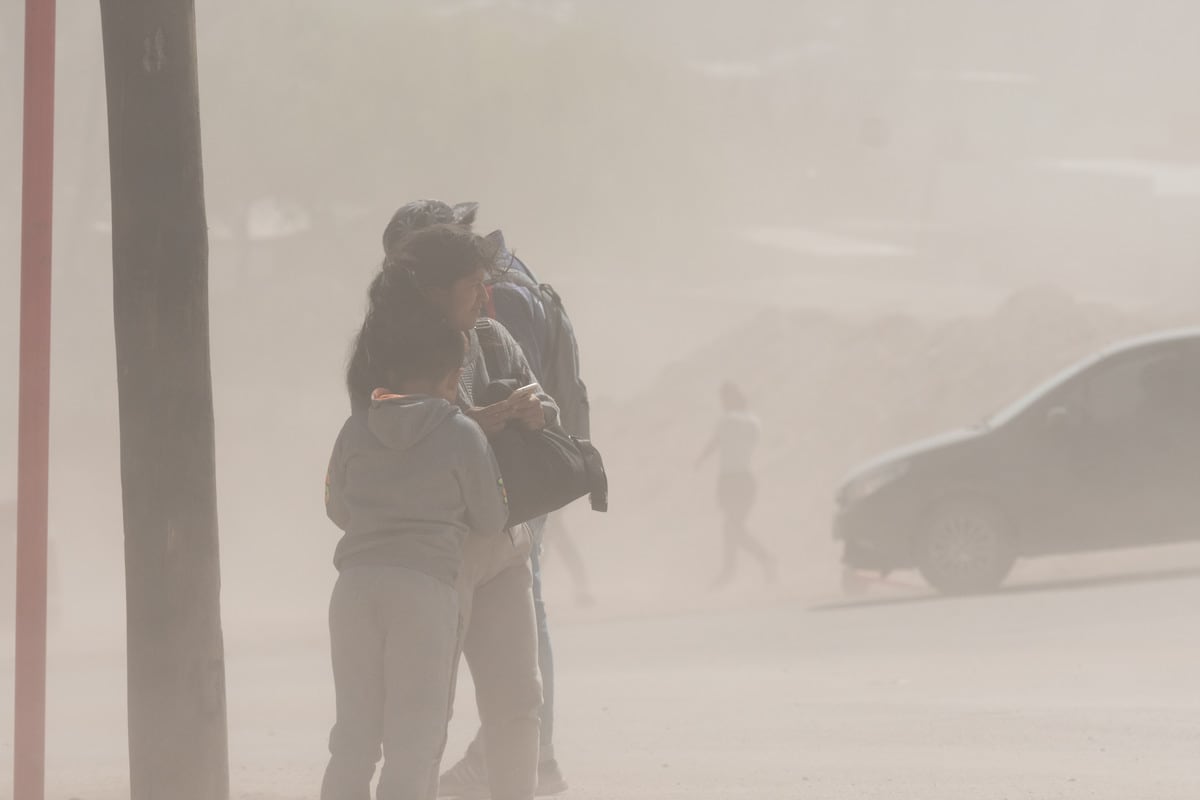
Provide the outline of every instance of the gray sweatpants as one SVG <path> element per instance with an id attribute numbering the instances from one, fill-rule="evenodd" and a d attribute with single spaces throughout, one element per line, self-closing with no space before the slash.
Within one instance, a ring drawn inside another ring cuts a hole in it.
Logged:
<path id="1" fill-rule="evenodd" d="M 371 779 L 382 755 L 384 762 L 377 790 L 378 800 L 432 800 L 436 795 L 439 762 L 446 738 L 453 667 L 458 653 L 459 621 L 457 589 L 424 573 L 396 566 L 357 566 L 344 569 L 337 579 L 330 604 L 330 628 L 337 715 L 330 739 L 331 757 L 322 786 L 321 800 L 369 800 Z"/>

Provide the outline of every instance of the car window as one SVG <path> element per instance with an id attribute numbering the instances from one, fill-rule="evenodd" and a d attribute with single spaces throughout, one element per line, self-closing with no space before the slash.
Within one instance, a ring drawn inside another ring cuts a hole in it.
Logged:
<path id="1" fill-rule="evenodd" d="M 1111 365 L 1101 366 L 1088 380 L 1084 401 L 1086 415 L 1090 422 L 1101 427 L 1119 427 L 1166 416 L 1174 416 L 1194 410 L 1200 376 L 1195 358 L 1178 352 L 1155 352 L 1127 357 Z"/>
<path id="2" fill-rule="evenodd" d="M 1054 405 L 1075 406 L 1073 399 L 1078 390 L 1078 377 L 1089 369 L 1097 358 L 1093 357 L 1076 363 L 1058 373 L 1001 410 L 987 418 L 984 424 L 991 427 L 1000 427 L 1014 422 L 1028 413 L 1040 408 L 1043 412 Z"/>

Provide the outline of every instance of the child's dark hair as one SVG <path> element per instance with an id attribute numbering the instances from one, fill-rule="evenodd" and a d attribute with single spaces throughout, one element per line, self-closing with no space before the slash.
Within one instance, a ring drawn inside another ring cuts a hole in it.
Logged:
<path id="1" fill-rule="evenodd" d="M 453 328 L 426 306 L 411 304 L 407 287 L 396 289 L 394 275 L 383 269 L 371 283 L 366 317 L 355 340 L 347 371 L 347 386 L 353 412 L 363 410 L 369 405 L 371 393 L 377 388 L 394 388 L 405 381 L 417 379 L 439 380 L 463 365 L 467 342 L 463 333 Z"/>
<path id="2" fill-rule="evenodd" d="M 443 322 L 411 327 L 411 322 L 384 314 L 371 317 L 360 332 L 361 347 L 364 351 L 369 375 L 375 385 L 371 389 L 383 387 L 395 391 L 408 381 L 419 380 L 440 381 L 462 367 L 466 351 L 466 336 Z"/>

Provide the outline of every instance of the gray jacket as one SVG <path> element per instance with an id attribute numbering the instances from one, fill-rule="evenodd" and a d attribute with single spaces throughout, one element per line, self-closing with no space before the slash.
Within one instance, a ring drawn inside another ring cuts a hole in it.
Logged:
<path id="1" fill-rule="evenodd" d="M 326 481 L 326 506 L 328 517 L 346 533 L 336 547 L 334 562 L 339 570 L 359 564 L 403 566 L 453 584 L 458 575 L 465 538 L 470 534 L 498 534 L 505 528 L 508 514 L 506 498 L 498 467 L 482 430 L 454 406 L 441 398 L 388 396 L 373 400 L 367 412 L 352 415 L 342 428 L 333 449 Z"/>

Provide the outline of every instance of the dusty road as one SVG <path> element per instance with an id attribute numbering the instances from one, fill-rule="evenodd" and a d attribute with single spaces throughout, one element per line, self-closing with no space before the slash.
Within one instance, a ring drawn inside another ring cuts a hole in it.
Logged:
<path id="1" fill-rule="evenodd" d="M 949 600 L 913 598 L 845 606 L 777 601 L 757 608 L 632 619 L 563 620 L 555 630 L 560 676 L 559 751 L 576 800 L 807 798 L 947 800 L 1015 798 L 1101 800 L 1196 800 L 1200 788 L 1200 570 L 1183 568 L 1131 577 L 1022 587 L 996 596 Z M 331 706 L 326 652 L 319 636 L 278 645 L 266 630 L 258 643 L 244 636 L 230 642 L 228 674 L 234 797 L 267 800 L 316 797 Z M 122 665 L 119 658 L 58 651 L 52 667 L 48 798 L 100 800 L 126 796 Z M 4 688 L 0 792 L 10 792 L 11 698 Z M 450 748 L 456 755 L 473 725 L 472 711 L 461 702 Z M 11 687 L 10 659 L 4 664 L 4 685 Z"/>

